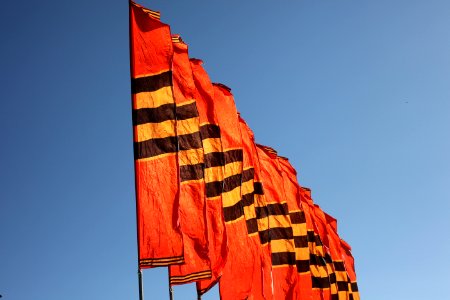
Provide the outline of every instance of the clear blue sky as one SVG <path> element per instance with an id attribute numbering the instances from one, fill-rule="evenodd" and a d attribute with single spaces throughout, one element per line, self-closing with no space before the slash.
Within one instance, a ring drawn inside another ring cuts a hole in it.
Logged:
<path id="1" fill-rule="evenodd" d="M 314 199 L 326 211 L 338 219 L 340 235 L 352 245 L 362 300 L 448 299 L 450 237 L 450 2 L 446 0 L 352 1 L 348 0 L 250 1 L 144 1 L 140 4 L 161 10 L 163 20 L 190 45 L 191 56 L 203 59 L 213 81 L 225 83 L 233 89 L 238 108 L 254 131 L 258 142 L 275 147 L 280 154 L 289 157 L 299 173 L 299 181 L 313 190 Z M 6 300 L 137 299 L 135 211 L 129 69 L 127 1 L 47 0 L 2 1 L 0 12 L 0 138 L 0 295 Z M 146 299 L 167 299 L 166 269 L 144 271 Z M 175 288 L 175 299 L 194 299 L 194 286 Z M 207 299 L 217 299 L 217 290 L 213 292 Z"/>

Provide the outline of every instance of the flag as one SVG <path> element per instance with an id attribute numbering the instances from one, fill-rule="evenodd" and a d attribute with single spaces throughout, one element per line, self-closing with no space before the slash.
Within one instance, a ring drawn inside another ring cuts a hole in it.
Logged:
<path id="1" fill-rule="evenodd" d="M 360 299 L 358 287 L 356 280 L 355 266 L 354 261 L 353 255 L 351 253 L 351 248 L 349 244 L 343 240 L 341 238 L 341 246 L 343 258 L 345 266 L 345 268 L 349 277 L 349 283 L 351 294 L 350 292 L 351 296 L 350 299 L 354 300 L 358 300 Z"/>
<path id="2" fill-rule="evenodd" d="M 245 299 L 250 295 L 253 275 L 253 263 L 254 259 L 250 239 L 248 238 L 245 220 L 243 217 L 235 218 L 242 211 L 241 198 L 243 171 L 243 158 L 242 141 L 239 128 L 238 114 L 235 105 L 233 96 L 230 89 L 224 85 L 220 84 L 213 84 L 214 92 L 214 100 L 218 114 L 217 116 L 221 130 L 221 139 L 223 148 L 224 166 L 224 174 L 222 200 L 223 211 L 227 235 L 227 239 L 228 253 L 222 276 L 219 283 L 219 289 L 222 300 L 232 299 Z"/>
<path id="3" fill-rule="evenodd" d="M 330 299 L 331 296 L 330 291 L 330 285 L 322 243 L 320 237 L 317 233 L 317 229 L 315 225 L 314 218 L 313 202 L 311 198 L 311 191 L 307 188 L 301 187 L 300 194 L 302 207 L 305 213 L 307 228 L 308 243 L 310 254 L 310 268 L 312 283 L 312 294 L 314 300 L 319 300 Z"/>
<path id="4" fill-rule="evenodd" d="M 267 237 L 271 253 L 274 299 L 295 299 L 298 291 L 298 280 L 296 268 L 295 246 L 294 245 L 292 225 L 290 220 L 286 197 L 283 186 L 283 180 L 277 158 L 277 152 L 268 146 L 257 145 L 258 154 L 261 170 L 262 180 L 267 203 L 267 210 L 259 212 L 259 217 L 264 217 L 263 213 L 268 212 L 269 230 L 268 228 Z"/>
<path id="5" fill-rule="evenodd" d="M 298 294 L 296 299 L 312 299 L 312 284 L 309 261 L 310 255 L 307 236 L 306 216 L 301 206 L 300 199 L 300 187 L 297 180 L 297 173 L 293 167 L 289 162 L 287 158 L 278 156 L 278 160 L 282 171 L 284 186 L 289 212 L 290 219 L 292 224 L 294 240 L 296 264 L 298 275 Z"/>
<path id="6" fill-rule="evenodd" d="M 324 213 L 326 221 L 328 238 L 329 245 L 328 245 L 333 263 L 334 271 L 336 276 L 336 280 L 338 292 L 338 300 L 349 300 L 350 298 L 349 280 L 342 257 L 340 242 L 340 239 L 337 232 L 337 220 L 328 214 Z"/>
<path id="7" fill-rule="evenodd" d="M 224 157 L 221 136 L 221 132 L 216 114 L 216 109 L 214 99 L 214 88 L 206 72 L 202 66 L 203 61 L 196 59 L 190 59 L 194 82 L 198 95 L 197 101 L 200 121 L 200 129 L 205 161 L 204 166 L 206 202 L 206 221 L 208 241 L 208 251 L 212 276 L 210 280 L 197 281 L 197 291 L 199 295 L 206 293 L 218 280 L 221 277 L 226 260 L 228 251 L 227 246 L 227 239 L 223 215 L 222 204 L 222 199 L 224 172 Z"/>
<path id="8" fill-rule="evenodd" d="M 271 264 L 270 249 L 269 251 L 268 243 L 262 244 L 259 236 L 258 219 L 255 210 L 265 206 L 264 195 L 260 195 L 263 189 L 257 187 L 261 186 L 260 174 L 260 170 L 255 141 L 253 133 L 243 118 L 239 114 L 239 123 L 242 140 L 244 173 L 243 172 L 241 201 L 243 209 L 242 213 L 244 216 L 247 227 L 247 232 L 250 238 L 252 249 L 254 253 L 253 276 L 251 295 L 249 298 L 254 300 L 261 299 L 273 299 L 272 287 Z M 267 218 L 265 218 L 265 224 L 268 225 Z"/>
<path id="9" fill-rule="evenodd" d="M 159 13 L 149 10 L 130 2 L 130 51 L 134 144 L 138 244 L 139 267 L 144 268 L 184 263 L 182 236 L 178 225 L 179 187 L 179 178 L 177 160 L 177 154 L 178 140 L 175 127 L 176 117 L 175 101 L 173 95 L 172 72 L 172 64 L 173 50 L 169 26 L 159 21 Z"/>
<path id="10" fill-rule="evenodd" d="M 208 245 L 205 218 L 206 208 L 205 203 L 204 156 L 200 132 L 199 114 L 196 101 L 198 97 L 193 78 L 192 71 L 188 55 L 188 47 L 179 36 L 172 36 L 174 52 L 172 64 L 173 84 L 173 89 L 176 106 L 176 132 L 179 140 L 177 158 L 180 176 L 179 211 L 180 226 L 183 239 L 185 264 L 170 266 L 169 278 L 171 284 L 183 284 L 203 279 L 211 278 L 210 262 L 208 256 Z"/>

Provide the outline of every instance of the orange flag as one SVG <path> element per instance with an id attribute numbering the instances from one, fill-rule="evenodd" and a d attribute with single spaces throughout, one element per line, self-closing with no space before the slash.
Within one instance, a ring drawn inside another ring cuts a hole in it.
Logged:
<path id="1" fill-rule="evenodd" d="M 349 300 L 350 298 L 349 281 L 347 273 L 345 269 L 345 265 L 343 261 L 341 250 L 340 241 L 337 231 L 337 220 L 328 214 L 324 213 L 326 218 L 328 239 L 330 252 L 333 263 L 334 270 L 336 275 L 336 280 L 338 292 L 338 300 Z"/>
<path id="2" fill-rule="evenodd" d="M 269 147 L 257 145 L 263 185 L 267 203 L 267 209 L 269 225 L 268 239 L 271 252 L 274 299 L 297 299 L 298 291 L 298 278 L 296 268 L 296 261 L 293 231 L 283 186 L 283 179 L 277 157 L 276 151 Z M 262 217 L 262 211 L 259 216 Z"/>
<path id="3" fill-rule="evenodd" d="M 224 172 L 224 156 L 221 138 L 221 133 L 218 120 L 216 114 L 216 109 L 214 101 L 214 89 L 206 72 L 202 66 L 202 61 L 197 59 L 190 59 L 195 86 L 198 93 L 197 106 L 199 111 L 200 123 L 200 130 L 205 158 L 204 168 L 206 191 L 206 220 L 208 239 L 208 253 L 211 264 L 212 278 L 209 280 L 197 281 L 197 291 L 200 296 L 205 293 L 216 284 L 218 280 L 222 275 L 228 252 L 227 245 L 227 239 L 223 215 L 222 203 L 222 199 Z"/>
<path id="4" fill-rule="evenodd" d="M 227 234 L 228 256 L 224 268 L 219 287 L 221 298 L 222 300 L 246 299 L 251 293 L 253 274 L 253 263 L 254 259 L 251 247 L 251 241 L 248 237 L 246 223 L 243 217 L 236 219 L 233 217 L 243 209 L 240 204 L 241 198 L 241 186 L 243 175 L 243 159 L 242 142 L 239 127 L 238 114 L 235 105 L 233 97 L 229 88 L 221 84 L 214 84 L 214 100 L 218 114 L 217 116 L 221 130 L 221 137 L 223 149 L 224 165 L 224 174 L 222 200 L 226 230 Z"/>
<path id="5" fill-rule="evenodd" d="M 307 232 L 310 255 L 310 269 L 312 281 L 312 295 L 314 300 L 322 300 L 331 298 L 329 278 L 321 240 L 317 232 L 314 220 L 315 216 L 314 215 L 313 202 L 311 198 L 311 191 L 307 188 L 301 187 L 300 196 L 302 207 L 305 213 L 307 228 Z"/>
<path id="6" fill-rule="evenodd" d="M 179 185 L 177 154 L 178 141 L 175 125 L 176 114 L 175 105 L 172 89 L 172 61 L 173 51 L 169 26 L 159 21 L 159 13 L 148 10 L 136 4 L 130 3 L 130 46 L 132 87 L 135 171 L 137 211 L 139 266 L 144 268 L 183 263 L 183 248 L 181 232 L 178 225 Z"/>
<path id="7" fill-rule="evenodd" d="M 355 269 L 354 259 L 351 253 L 351 249 L 350 245 L 343 240 L 341 238 L 341 246 L 343 258 L 345 265 L 346 270 L 350 280 L 349 283 L 351 292 L 351 296 L 350 299 L 357 300 L 361 299 L 360 298 L 360 297 L 356 280 L 356 276 Z"/>
<path id="8" fill-rule="evenodd" d="M 261 189 L 255 191 L 255 186 L 261 185 L 260 174 L 260 170 L 253 133 L 244 120 L 239 115 L 239 123 L 242 140 L 244 173 L 243 172 L 241 202 L 243 210 L 234 216 L 237 220 L 243 213 L 247 226 L 247 231 L 252 243 L 251 244 L 255 259 L 253 266 L 253 279 L 250 299 L 273 299 L 272 287 L 271 264 L 270 252 L 268 247 L 268 243 L 262 244 L 259 235 L 258 221 L 256 213 L 256 208 L 265 207 L 265 201 L 263 196 L 254 192 L 261 192 Z M 267 218 L 265 218 L 265 224 L 269 225 Z M 261 230 L 266 230 L 269 228 L 265 228 Z"/>
<path id="9" fill-rule="evenodd" d="M 196 101 L 198 99 L 188 55 L 188 47 L 179 36 L 172 37 L 174 52 L 172 64 L 173 68 L 173 89 L 176 106 L 176 131 L 179 143 L 179 150 L 177 155 L 180 172 L 179 216 L 184 245 L 185 264 L 170 266 L 169 274 L 170 284 L 183 284 L 203 279 L 211 278 L 210 263 L 208 257 L 208 245 L 205 218 L 206 209 L 205 202 L 204 159 L 203 149 L 200 132 L 199 114 Z"/>
<path id="10" fill-rule="evenodd" d="M 284 185 L 291 223 L 293 229 L 295 249 L 296 263 L 299 280 L 299 292 L 296 299 L 312 299 L 312 282 L 309 261 L 310 255 L 307 236 L 307 230 L 305 213 L 301 207 L 300 198 L 300 188 L 297 180 L 296 171 L 289 162 L 287 158 L 282 157 L 278 157 L 282 172 Z"/>

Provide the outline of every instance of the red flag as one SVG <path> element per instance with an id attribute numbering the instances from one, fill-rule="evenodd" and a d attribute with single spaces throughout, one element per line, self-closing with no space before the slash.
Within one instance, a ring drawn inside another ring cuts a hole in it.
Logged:
<path id="1" fill-rule="evenodd" d="M 197 282 L 197 291 L 199 295 L 206 293 L 211 287 L 215 285 L 222 274 L 227 257 L 227 239 L 223 215 L 222 203 L 222 199 L 224 172 L 224 161 L 221 134 L 217 117 L 215 112 L 214 93 L 214 89 L 207 74 L 202 66 L 202 61 L 197 59 L 190 59 L 196 89 L 198 92 L 198 107 L 201 127 L 200 128 L 205 160 L 204 169 L 206 189 L 206 221 L 208 237 L 209 251 L 209 258 L 211 263 L 212 279 Z"/>
<path id="2" fill-rule="evenodd" d="M 308 242 L 310 253 L 310 267 L 312 282 L 312 291 L 313 299 L 316 300 L 330 299 L 331 296 L 330 291 L 330 284 L 328 276 L 322 243 L 318 234 L 317 231 L 314 220 L 315 216 L 314 215 L 313 202 L 311 198 L 311 194 L 309 189 L 301 187 L 300 194 L 302 207 L 305 213 L 308 235 Z"/>
<path id="3" fill-rule="evenodd" d="M 188 47 L 179 36 L 172 37 L 174 52 L 172 64 L 173 68 L 173 88 L 176 105 L 176 130 L 179 142 L 178 162 L 180 171 L 179 216 L 184 245 L 185 264 L 170 266 L 170 284 L 183 284 L 211 277 L 210 265 L 208 257 L 208 246 L 205 219 L 205 185 L 203 169 L 204 165 L 204 157 L 200 131 L 199 115 L 196 102 L 197 96 L 188 54 Z M 189 140 L 183 140 L 189 136 Z"/>
<path id="4" fill-rule="evenodd" d="M 350 245 L 343 240 L 341 238 L 341 247 L 346 270 L 350 280 L 349 284 L 350 284 L 351 295 L 350 299 L 356 300 L 360 299 L 356 278 L 354 259 L 351 253 L 351 249 Z"/>
<path id="5" fill-rule="evenodd" d="M 340 243 L 340 239 L 337 232 L 337 220 L 331 216 L 325 213 L 325 215 L 327 226 L 327 232 L 328 236 L 329 246 L 331 257 L 333 261 L 334 270 L 336 275 L 336 279 L 338 292 L 338 300 L 350 300 L 349 279 L 345 267 L 342 256 Z"/>
<path id="6" fill-rule="evenodd" d="M 271 252 L 274 299 L 296 299 L 298 291 L 298 280 L 296 268 L 295 248 L 294 245 L 292 225 L 289 216 L 289 212 L 283 187 L 283 180 L 277 158 L 277 152 L 269 147 L 258 145 L 258 155 L 260 163 L 262 179 L 264 190 L 267 202 L 267 209 L 269 224 L 269 231 L 267 235 Z M 264 212 L 258 213 L 261 217 Z"/>
<path id="7" fill-rule="evenodd" d="M 279 161 L 283 175 L 284 187 L 286 194 L 286 198 L 293 230 L 295 247 L 296 264 L 299 280 L 299 293 L 296 299 L 312 299 L 312 282 L 309 263 L 310 255 L 307 236 L 307 230 L 305 213 L 301 207 L 300 198 L 300 188 L 297 180 L 296 171 L 289 162 L 287 158 L 279 157 Z"/>
<path id="8" fill-rule="evenodd" d="M 242 140 L 244 172 L 242 182 L 242 201 L 243 213 L 246 221 L 248 234 L 252 242 L 252 248 L 255 258 L 253 272 L 253 279 L 251 295 L 250 299 L 273 299 L 271 268 L 271 261 L 268 243 L 262 244 L 259 235 L 258 221 L 255 209 L 259 209 L 266 206 L 262 195 L 257 193 L 263 191 L 256 186 L 261 185 L 260 174 L 260 170 L 255 141 L 253 133 L 244 120 L 239 116 L 240 129 Z M 264 223 L 268 225 L 267 216 Z M 262 228 L 263 231 L 269 228 Z"/>
<path id="9" fill-rule="evenodd" d="M 243 161 L 242 142 L 239 127 L 238 115 L 230 89 L 223 85 L 219 84 L 214 84 L 214 101 L 216 105 L 216 111 L 221 112 L 217 115 L 221 132 L 221 138 L 223 147 L 224 167 L 224 174 L 222 200 L 223 209 L 227 235 L 228 252 L 228 256 L 220 282 L 220 291 L 221 299 L 246 299 L 251 293 L 253 274 L 253 263 L 254 259 L 251 247 L 251 242 L 247 234 L 245 219 L 241 217 L 235 220 L 234 216 L 239 215 L 243 208 L 240 203 L 241 199 L 241 188 L 243 168 Z"/>
<path id="10" fill-rule="evenodd" d="M 175 125 L 176 114 L 174 97 L 172 91 L 172 61 L 173 51 L 169 27 L 159 21 L 159 14 L 132 3 L 130 3 L 130 51 L 133 103 L 134 147 L 137 212 L 139 265 L 143 268 L 183 263 L 183 251 L 182 238 L 178 223 L 178 201 L 179 179 L 176 153 L 178 142 Z"/>

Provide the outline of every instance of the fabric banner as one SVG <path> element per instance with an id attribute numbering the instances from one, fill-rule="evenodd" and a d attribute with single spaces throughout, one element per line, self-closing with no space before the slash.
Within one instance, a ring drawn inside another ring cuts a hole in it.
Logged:
<path id="1" fill-rule="evenodd" d="M 182 236 L 178 225 L 179 187 L 179 180 L 177 160 L 177 154 L 178 141 L 175 124 L 176 120 L 175 100 L 173 96 L 172 71 L 172 61 L 173 51 L 169 26 L 159 21 L 159 14 L 132 3 L 130 7 L 130 39 L 131 79 L 134 139 L 135 174 L 136 188 L 139 267 L 144 268 L 184 263 Z"/>
<path id="2" fill-rule="evenodd" d="M 197 281 L 197 292 L 200 296 L 205 293 L 217 283 L 218 279 L 222 276 L 225 263 L 228 255 L 227 238 L 224 221 L 222 205 L 222 200 L 224 173 L 224 159 L 221 132 L 216 114 L 216 108 L 214 100 L 214 89 L 208 75 L 202 66 L 203 62 L 197 59 L 190 59 L 191 66 L 195 85 L 198 95 L 197 101 L 200 121 L 200 131 L 204 153 L 204 157 L 205 161 L 204 166 L 206 202 L 206 221 L 208 240 L 208 251 L 212 276 L 210 280 Z"/>
<path id="3" fill-rule="evenodd" d="M 299 281 L 299 291 L 297 299 L 312 299 L 312 282 L 309 263 L 310 255 L 308 243 L 307 232 L 306 217 L 300 202 L 300 187 L 297 180 L 297 173 L 286 157 L 278 157 L 279 163 L 282 171 L 284 187 L 288 206 L 290 219 L 292 224 L 294 239 L 296 264 Z"/>
<path id="4" fill-rule="evenodd" d="M 268 146 L 257 145 L 258 155 L 260 163 L 262 180 L 267 204 L 267 211 L 257 211 L 258 218 L 264 217 L 263 213 L 268 212 L 269 229 L 267 236 L 271 253 L 273 285 L 274 299 L 296 299 L 298 294 L 298 278 L 296 268 L 296 263 L 294 239 L 291 221 L 289 216 L 289 212 L 283 185 L 283 179 L 277 157 L 277 152 Z"/>
<path id="5" fill-rule="evenodd" d="M 179 36 L 172 36 L 174 52 L 172 65 L 173 83 L 173 90 L 176 106 L 176 131 L 179 143 L 177 156 L 180 178 L 179 207 L 179 219 L 183 238 L 185 263 L 181 265 L 170 266 L 169 278 L 171 284 L 183 284 L 203 279 L 211 278 L 210 263 L 208 257 L 208 245 L 205 218 L 206 209 L 205 202 L 204 159 L 203 149 L 200 132 L 199 114 L 196 101 L 198 99 L 188 55 L 188 47 Z M 182 144 L 187 136 L 186 142 Z"/>

